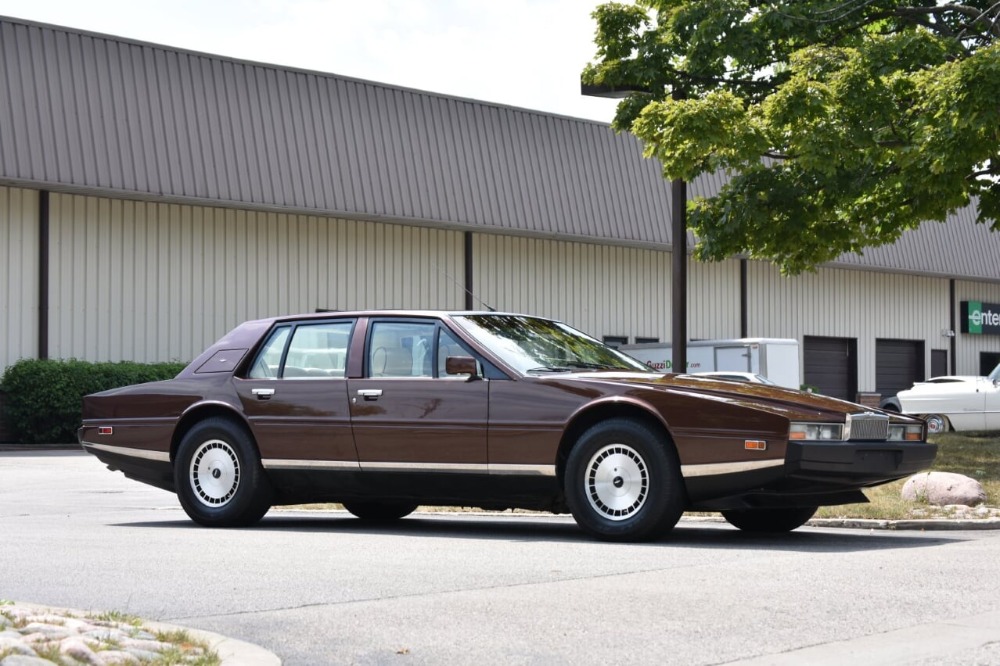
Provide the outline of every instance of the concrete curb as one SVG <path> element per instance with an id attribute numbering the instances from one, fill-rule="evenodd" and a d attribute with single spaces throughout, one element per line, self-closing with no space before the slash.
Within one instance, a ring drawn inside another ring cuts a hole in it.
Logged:
<path id="1" fill-rule="evenodd" d="M 142 627 L 156 631 L 185 631 L 193 637 L 208 644 L 218 655 L 223 666 L 280 666 L 282 662 L 275 654 L 257 645 L 228 637 L 215 633 L 189 627 L 141 619 Z M 84 617 L 95 611 L 86 611 L 61 608 L 24 602 L 14 601 L 14 605 L 46 613 L 71 617 Z"/>
<path id="2" fill-rule="evenodd" d="M 917 519 L 895 520 L 857 519 L 813 519 L 808 522 L 807 526 L 863 529 L 902 530 L 922 531 L 943 530 L 981 530 L 1000 529 L 1000 518 L 985 518 L 981 519 Z"/>
<path id="3" fill-rule="evenodd" d="M 952 531 L 971 530 L 983 530 L 1000 529 L 1000 518 L 966 519 L 917 519 L 893 520 L 838 518 L 815 518 L 807 521 L 806 526 L 815 527 L 880 530 L 899 530 L 922 531 L 948 530 Z M 682 522 L 697 522 L 726 523 L 725 519 L 721 517 L 707 516 L 682 517 Z"/>

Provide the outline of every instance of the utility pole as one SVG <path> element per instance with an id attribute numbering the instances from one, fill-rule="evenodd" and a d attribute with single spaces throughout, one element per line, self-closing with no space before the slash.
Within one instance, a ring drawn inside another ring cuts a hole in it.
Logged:
<path id="1" fill-rule="evenodd" d="M 672 252 L 671 325 L 671 371 L 681 373 L 687 373 L 687 336 L 688 254 L 686 214 L 687 198 L 687 183 L 682 179 L 673 179 L 671 183 L 671 244 Z M 581 95 L 609 98 L 624 98 L 633 93 L 644 91 L 581 83 Z M 675 87 L 672 93 L 673 99 L 678 100 L 685 98 L 683 91 Z"/>

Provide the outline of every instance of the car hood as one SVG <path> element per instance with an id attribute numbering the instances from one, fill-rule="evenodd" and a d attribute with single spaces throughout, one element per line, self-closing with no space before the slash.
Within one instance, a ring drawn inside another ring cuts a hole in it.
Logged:
<path id="1" fill-rule="evenodd" d="M 958 387 L 966 387 L 977 384 L 983 381 L 987 381 L 985 377 L 977 376 L 948 376 L 933 378 L 925 382 L 916 382 L 911 388 L 899 392 L 899 394 L 928 393 L 935 393 L 943 391 L 954 390 Z"/>
<path id="2" fill-rule="evenodd" d="M 674 374 L 654 375 L 643 373 L 581 373 L 575 376 L 584 381 L 607 382 L 626 384 L 658 390 L 679 391 L 689 395 L 694 395 L 776 413 L 791 419 L 841 420 L 844 415 L 868 412 L 883 413 L 882 410 L 819 394 L 793 390 L 777 386 L 745 382 L 722 381 L 703 376 Z M 914 420 L 894 413 L 888 415 L 895 420 Z"/>

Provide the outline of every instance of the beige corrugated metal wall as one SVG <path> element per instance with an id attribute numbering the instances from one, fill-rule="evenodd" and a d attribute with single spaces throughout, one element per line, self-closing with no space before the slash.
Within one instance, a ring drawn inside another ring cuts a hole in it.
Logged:
<path id="1" fill-rule="evenodd" d="M 1000 336 L 992 335 L 970 335 L 961 333 L 961 301 L 973 300 L 992 303 L 1000 303 L 1000 284 L 976 283 L 956 280 L 955 287 L 956 311 L 956 359 L 957 363 L 956 368 L 958 374 L 967 375 L 978 375 L 980 371 L 980 351 L 1000 352 Z"/>
<path id="2" fill-rule="evenodd" d="M 693 340 L 706 339 L 724 339 L 740 337 L 740 291 L 739 260 L 730 260 L 722 262 L 704 263 L 689 259 L 688 286 L 688 337 Z M 665 339 L 669 339 L 669 333 Z"/>
<path id="3" fill-rule="evenodd" d="M 38 191 L 16 188 L 0 187 L 0 278 L 0 374 L 9 365 L 21 358 L 33 358 L 37 356 L 38 335 L 39 215 L 38 209 L 39 195 Z"/>
<path id="4" fill-rule="evenodd" d="M 189 360 L 237 323 L 248 319 L 327 308 L 459 308 L 464 302 L 462 289 L 449 275 L 461 277 L 464 269 L 462 233 L 359 221 L 53 194 L 51 200 L 51 273 L 50 357 L 95 360 L 127 359 L 140 361 Z"/>
<path id="5" fill-rule="evenodd" d="M 380 223 L 51 194 L 49 356 L 95 360 L 188 360 L 234 325 L 246 319 L 321 308 L 344 309 L 376 307 L 463 308 L 463 245 L 461 232 Z M 477 296 L 494 307 L 557 317 L 593 334 L 670 339 L 670 252 L 564 241 L 477 233 L 474 237 L 474 286 Z M 872 390 L 875 383 L 875 339 L 925 340 L 928 370 L 930 349 L 948 349 L 948 283 L 947 279 L 825 268 L 816 273 L 786 280 L 767 264 L 749 263 L 749 336 L 802 338 L 811 335 L 858 338 L 859 390 Z M 0 257 L 4 262 L 0 287 L 0 367 L 38 353 L 38 191 L 0 187 Z M 739 336 L 739 262 L 704 264 L 690 262 L 689 335 L 692 339 Z M 980 351 L 1000 351 L 1000 338 L 959 334 L 957 364 L 959 373 L 977 373 Z M 1000 302 L 1000 284 L 956 282 L 956 299 Z"/>
<path id="6" fill-rule="evenodd" d="M 652 337 L 668 341 L 671 336 L 671 257 L 669 252 L 583 243 L 498 235 L 476 234 L 474 238 L 474 290 L 478 299 L 499 310 L 523 312 L 559 319 L 595 336 L 627 336 L 632 343 L 636 337 Z M 739 282 L 738 261 L 704 265 L 692 262 L 689 277 L 689 338 L 736 337 L 739 332 Z"/>
<path id="7" fill-rule="evenodd" d="M 748 334 L 752 337 L 796 337 L 801 345 L 804 336 L 857 338 L 858 355 L 858 391 L 874 391 L 876 382 L 875 339 L 925 340 L 925 368 L 930 370 L 930 349 L 948 349 L 949 341 L 941 332 L 949 328 L 949 285 L 946 279 L 840 269 L 821 268 L 815 273 L 785 279 L 769 264 L 750 262 L 748 269 Z"/>

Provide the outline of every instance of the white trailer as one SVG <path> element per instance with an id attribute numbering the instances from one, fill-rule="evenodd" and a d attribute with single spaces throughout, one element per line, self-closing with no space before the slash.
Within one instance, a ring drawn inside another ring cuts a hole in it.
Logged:
<path id="1" fill-rule="evenodd" d="M 797 389 L 801 386 L 799 347 L 798 341 L 794 339 L 770 338 L 742 338 L 736 339 L 690 341 L 687 346 L 687 373 L 718 371 L 749 372 L 763 376 L 781 386 Z M 656 370 L 672 373 L 672 352 L 670 343 L 643 343 L 623 346 L 619 349 Z"/>

